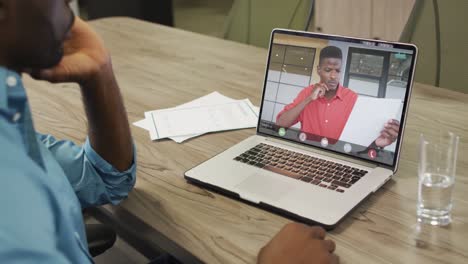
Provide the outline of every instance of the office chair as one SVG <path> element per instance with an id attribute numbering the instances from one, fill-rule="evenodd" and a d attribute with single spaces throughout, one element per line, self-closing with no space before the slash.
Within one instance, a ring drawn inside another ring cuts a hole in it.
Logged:
<path id="1" fill-rule="evenodd" d="M 88 246 L 88 250 L 92 257 L 95 257 L 100 255 L 109 249 L 115 244 L 117 237 L 116 232 L 110 227 L 93 220 L 94 212 L 95 208 L 87 208 L 82 210 L 83 218 L 84 223 L 85 221 L 85 229 L 87 240 Z"/>
<path id="2" fill-rule="evenodd" d="M 275 28 L 284 28 L 300 30 L 308 30 L 312 17 L 314 2 L 313 0 L 290 0 L 286 1 L 282 0 L 235 0 L 226 21 L 224 29 L 224 38 L 231 40 L 261 47 L 268 47 L 271 31 Z"/>
<path id="3" fill-rule="evenodd" d="M 464 0 L 453 0 L 449 1 L 433 0 L 416 0 L 415 5 L 409 19 L 401 36 L 399 41 L 415 43 L 419 48 L 420 54 L 415 77 L 416 81 L 440 87 L 468 93 L 468 75 L 465 70 L 466 59 L 468 58 L 468 53 L 465 48 L 468 47 L 468 27 L 465 26 L 465 17 L 468 12 L 468 1 Z"/>
<path id="4" fill-rule="evenodd" d="M 100 255 L 109 249 L 115 244 L 117 236 L 113 229 L 103 224 L 85 224 L 89 252 L 93 258 Z"/>

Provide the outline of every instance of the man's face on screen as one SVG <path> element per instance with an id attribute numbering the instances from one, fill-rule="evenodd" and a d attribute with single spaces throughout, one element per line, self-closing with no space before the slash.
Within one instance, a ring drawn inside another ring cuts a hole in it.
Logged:
<path id="1" fill-rule="evenodd" d="M 318 67 L 318 73 L 320 77 L 320 82 L 326 84 L 329 89 L 332 90 L 336 90 L 338 86 L 340 79 L 341 70 L 342 64 L 342 60 L 337 58 L 327 58 L 323 59 Z"/>

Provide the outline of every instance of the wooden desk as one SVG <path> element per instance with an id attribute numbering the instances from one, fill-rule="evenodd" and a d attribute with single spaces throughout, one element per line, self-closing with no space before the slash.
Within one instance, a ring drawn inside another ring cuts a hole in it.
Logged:
<path id="1" fill-rule="evenodd" d="M 468 128 L 468 95 L 416 84 L 414 90 L 399 171 L 396 177 L 363 204 L 335 230 L 329 236 L 337 242 L 337 253 L 344 263 L 468 263 Z M 157 244 L 188 263 L 194 263 L 199 259 L 208 263 L 254 263 L 258 252 L 288 220 L 270 213 L 187 184 L 183 177 L 185 171 L 255 133 L 254 129 L 210 134 L 179 144 L 169 141 L 151 142 L 147 132 L 131 126 L 138 150 L 138 178 L 136 186 L 130 197 L 117 207 L 105 207 L 105 215 L 124 230 L 145 241 L 150 248 Z M 266 50 L 129 19 L 113 18 L 96 21 L 92 23 L 105 40 L 112 54 L 115 71 L 123 93 L 131 123 L 141 119 L 145 111 L 160 108 L 172 107 L 217 90 L 228 96 L 236 98 L 249 98 L 258 106 L 263 82 Z M 417 177 L 416 172 L 418 136 L 422 132 L 429 132 L 440 128 L 452 130 L 462 136 L 459 156 L 457 182 L 454 193 L 455 204 L 453 223 L 447 229 L 416 225 Z M 55 86 L 26 79 L 37 130 L 80 142 L 84 141 L 87 128 L 78 90 L 75 85 L 63 84 Z"/>

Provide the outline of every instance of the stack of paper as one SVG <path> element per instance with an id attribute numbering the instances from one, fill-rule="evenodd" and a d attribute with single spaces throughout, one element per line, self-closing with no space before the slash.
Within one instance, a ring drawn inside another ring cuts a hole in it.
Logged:
<path id="1" fill-rule="evenodd" d="M 248 99 L 240 100 L 235 100 L 222 95 L 218 91 L 174 108 L 145 112 L 145 119 L 134 123 L 134 125 L 148 130 L 152 140 L 157 140 L 165 138 L 169 138 L 179 143 L 181 143 L 191 138 L 199 136 L 205 133 L 255 127 L 256 127 L 259 114 L 259 108 L 254 106 Z"/>
<path id="2" fill-rule="evenodd" d="M 356 102 L 340 138 L 341 141 L 350 142 L 363 146 L 369 146 L 374 140 L 378 138 L 384 126 L 389 120 L 394 119 L 400 121 L 402 113 L 403 104 L 401 100 L 397 99 L 373 98 L 371 97 L 359 96 Z M 394 151 L 397 143 L 394 143 L 386 148 L 386 150 Z"/>

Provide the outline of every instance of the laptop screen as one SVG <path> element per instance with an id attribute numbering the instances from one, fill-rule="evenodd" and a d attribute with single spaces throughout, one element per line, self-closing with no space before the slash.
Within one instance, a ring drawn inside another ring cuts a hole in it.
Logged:
<path id="1" fill-rule="evenodd" d="M 407 105 L 415 61 L 416 49 L 413 45 L 375 41 L 282 30 L 275 30 L 272 34 L 271 45 L 258 130 L 259 133 L 316 147 L 385 165 L 392 166 L 396 165 Z"/>

